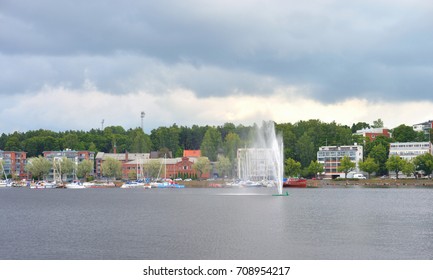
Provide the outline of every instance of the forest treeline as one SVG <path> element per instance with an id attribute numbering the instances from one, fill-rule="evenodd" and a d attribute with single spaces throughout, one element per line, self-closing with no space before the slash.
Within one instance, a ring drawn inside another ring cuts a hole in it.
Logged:
<path id="1" fill-rule="evenodd" d="M 216 161 L 218 155 L 223 155 L 233 162 L 238 148 L 249 146 L 258 128 L 271 123 L 265 122 L 259 125 L 255 124 L 251 126 L 237 125 L 226 123 L 220 126 L 201 126 L 195 125 L 188 127 L 174 124 L 169 127 L 160 127 L 152 130 L 150 134 L 145 134 L 141 128 L 130 129 L 126 130 L 120 126 L 109 126 L 102 129 L 92 129 L 88 131 L 72 131 L 56 132 L 42 129 L 24 132 L 4 133 L 0 136 L 0 149 L 7 151 L 26 151 L 28 158 L 40 155 L 45 151 L 72 149 L 73 150 L 88 150 L 96 152 L 112 152 L 115 146 L 118 152 L 145 153 L 153 151 L 160 151 L 163 155 L 170 151 L 173 157 L 181 157 L 184 150 L 201 150 L 203 155 L 208 157 L 212 161 Z M 360 129 L 374 127 L 383 127 L 383 123 L 380 119 L 371 124 L 359 122 L 351 126 L 341 125 L 334 122 L 326 123 L 316 119 L 293 123 L 274 123 L 277 133 L 282 134 L 284 145 L 284 157 L 293 159 L 301 163 L 303 167 L 308 166 L 312 160 L 316 160 L 317 152 L 320 146 L 331 145 L 351 145 L 355 143 L 364 145 L 364 158 L 366 158 L 375 146 L 382 145 L 388 155 L 390 142 L 428 141 L 429 137 L 421 132 L 415 132 L 412 127 L 403 124 L 391 130 L 393 134 L 393 138 L 377 137 L 372 143 L 353 133 Z"/>

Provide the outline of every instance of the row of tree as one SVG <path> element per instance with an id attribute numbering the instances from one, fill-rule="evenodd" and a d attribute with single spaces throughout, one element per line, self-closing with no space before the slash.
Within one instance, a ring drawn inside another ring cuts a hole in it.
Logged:
<path id="1" fill-rule="evenodd" d="M 115 146 L 118 152 L 134 152 L 147 153 L 151 151 L 158 151 L 162 154 L 168 154 L 170 150 L 175 158 L 182 156 L 184 150 L 201 150 L 202 154 L 214 162 L 218 162 L 218 168 L 227 176 L 232 175 L 237 149 L 250 145 L 259 126 L 255 124 L 251 126 L 235 125 L 231 123 L 226 123 L 221 126 L 202 126 L 194 125 L 190 127 L 174 125 L 167 127 L 160 127 L 152 130 L 150 134 L 146 134 L 139 128 L 126 130 L 120 126 L 113 126 L 107 127 L 103 130 L 93 129 L 87 132 L 83 131 L 75 131 L 55 132 L 47 130 L 40 130 L 7 134 L 3 133 L 0 137 L 0 149 L 11 151 L 26 151 L 28 158 L 37 157 L 45 151 L 70 149 L 77 150 L 88 150 L 96 152 L 112 152 Z M 314 171 L 311 162 L 316 160 L 318 148 L 327 145 L 341 146 L 356 143 L 364 145 L 364 159 L 371 158 L 380 165 L 377 174 L 386 174 L 388 170 L 386 164 L 389 153 L 389 143 L 395 142 L 428 141 L 430 136 L 423 133 L 414 131 L 412 127 L 403 124 L 391 130 L 393 138 L 377 137 L 372 142 L 352 133 L 360 129 L 366 128 L 383 127 L 383 122 L 379 119 L 371 125 L 364 122 L 355 123 L 351 127 L 333 122 L 326 123 L 314 119 L 295 123 L 287 123 L 275 124 L 276 132 L 282 135 L 284 146 L 284 158 L 295 160 L 301 164 L 301 174 L 310 174 Z M 269 125 L 269 122 L 263 122 L 261 126 Z"/>
<path id="2" fill-rule="evenodd" d="M 36 180 L 46 179 L 50 172 L 54 172 L 53 176 L 55 180 L 63 181 L 71 179 L 84 179 L 88 181 L 93 179 L 92 175 L 94 167 L 93 161 L 89 160 L 84 160 L 76 165 L 71 159 L 64 157 L 53 162 L 42 156 L 29 158 L 26 168 L 26 171 L 31 174 Z M 122 179 L 122 163 L 116 159 L 108 157 L 102 164 L 102 171 L 104 177 L 112 179 Z M 163 163 L 162 161 L 154 160 L 148 163 L 143 165 L 144 174 L 146 178 L 158 178 L 158 176 L 165 177 L 164 170 L 162 167 Z M 209 159 L 202 157 L 195 162 L 192 167 L 198 175 L 193 178 L 194 179 L 200 178 L 202 174 L 209 172 L 211 168 L 211 165 Z M 136 179 L 138 175 L 134 172 L 129 173 L 129 179 Z M 187 176 L 179 173 L 177 177 L 185 179 Z"/>

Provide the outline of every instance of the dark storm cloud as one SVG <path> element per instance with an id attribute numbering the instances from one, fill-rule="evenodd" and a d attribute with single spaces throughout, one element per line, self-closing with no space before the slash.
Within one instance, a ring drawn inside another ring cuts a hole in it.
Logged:
<path id="1" fill-rule="evenodd" d="M 79 89 L 86 80 L 91 80 L 99 89 L 115 94 L 144 90 L 152 92 L 159 92 L 178 87 L 190 89 L 200 96 L 235 94 L 239 92 L 250 94 L 269 94 L 277 88 L 290 86 L 310 88 L 310 96 L 329 103 L 354 96 L 371 99 L 396 100 L 429 99 L 431 95 L 433 67 L 432 47 L 433 7 L 426 1 L 309 1 L 208 1 L 46 1 L 1 1 L 0 6 L 0 59 L 1 65 L 0 94 L 22 93 L 39 89 L 45 85 L 61 85 Z"/>

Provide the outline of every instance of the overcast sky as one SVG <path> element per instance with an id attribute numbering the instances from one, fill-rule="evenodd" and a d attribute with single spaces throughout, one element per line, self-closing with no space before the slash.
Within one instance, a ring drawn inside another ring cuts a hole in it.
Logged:
<path id="1" fill-rule="evenodd" d="M 125 0 L 119 1 L 89 0 L 0 0 L 0 133 L 22 132 L 42 128 L 56 131 L 100 129 L 104 119 L 104 126 L 120 125 L 127 129 L 141 126 L 140 112 L 145 111 L 144 130 L 148 133 L 159 126 L 184 125 L 222 125 L 227 122 L 249 125 L 267 120 L 283 123 L 314 119 L 348 125 L 361 121 L 369 123 L 381 118 L 389 129 L 402 124 L 411 125 L 433 119 L 433 2 L 424 0 L 333 0 L 201 1 L 187 0 L 167 1 Z"/>

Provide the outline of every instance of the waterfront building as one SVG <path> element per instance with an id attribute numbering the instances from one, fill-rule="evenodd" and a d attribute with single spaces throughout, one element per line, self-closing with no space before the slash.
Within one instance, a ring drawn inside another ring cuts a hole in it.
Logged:
<path id="1" fill-rule="evenodd" d="M 374 141 L 377 136 L 383 136 L 389 138 L 391 137 L 391 134 L 387 128 L 369 128 L 365 129 L 357 130 L 355 134 L 354 132 L 354 135 L 360 135 L 364 137 L 364 138 L 368 138 L 370 141 Z"/>
<path id="2" fill-rule="evenodd" d="M 143 171 L 141 167 L 145 160 L 150 159 L 150 153 L 120 153 L 114 152 L 116 153 L 110 153 L 98 152 L 95 158 L 95 176 L 101 178 L 102 176 L 102 163 L 108 158 L 112 158 L 117 160 L 121 162 L 123 166 L 123 165 L 133 161 L 138 161 L 134 163 L 137 165 L 137 162 L 139 162 L 138 167 L 135 167 L 136 174 L 140 177 L 144 176 L 143 175 Z M 128 169 L 123 167 L 122 169 L 122 178 L 128 178 L 128 173 L 129 173 Z"/>
<path id="3" fill-rule="evenodd" d="M 2 160 L 3 166 L 3 170 L 1 170 L 1 165 L 0 168 L 1 176 L 5 175 L 9 178 L 13 178 L 26 179 L 27 175 L 25 171 L 25 166 L 27 162 L 26 156 L 27 154 L 26 152 L 18 151 L 6 151 L 0 150 L 0 160 Z"/>
<path id="4" fill-rule="evenodd" d="M 433 154 L 432 151 L 432 143 L 428 142 L 406 142 L 402 143 L 396 142 L 398 143 L 390 143 L 390 147 L 389 156 L 396 155 L 400 156 L 402 158 L 407 160 L 411 160 L 420 155 L 427 153 Z"/>
<path id="5" fill-rule="evenodd" d="M 324 166 L 324 178 L 337 178 L 345 174 L 338 171 L 338 167 L 340 166 L 340 162 L 343 157 L 347 156 L 355 163 L 355 167 L 354 172 L 360 172 L 359 166 L 359 162 L 363 160 L 363 146 L 355 144 L 356 145 L 344 146 L 324 146 L 320 147 L 317 153 L 317 161 Z"/>
<path id="6" fill-rule="evenodd" d="M 77 165 L 83 161 L 86 160 L 90 160 L 91 162 L 95 162 L 94 161 L 95 152 L 91 151 L 83 150 L 85 151 L 77 151 L 69 149 L 64 149 L 66 150 L 58 151 L 44 151 L 43 154 L 44 158 L 45 158 L 52 162 L 56 160 L 60 160 L 64 158 L 71 160 L 75 165 Z M 74 179 L 75 175 L 76 174 L 64 174 L 62 180 L 68 181 Z M 50 178 L 55 179 L 54 176 L 54 170 L 51 170 L 49 175 L 47 176 Z M 93 176 L 94 174 L 94 169 L 91 174 L 88 174 Z"/>
<path id="7" fill-rule="evenodd" d="M 192 168 L 193 164 L 198 160 L 198 157 L 190 157 L 166 158 L 152 158 L 150 153 L 107 153 L 99 152 L 96 156 L 95 162 L 96 168 L 96 177 L 102 177 L 102 163 L 109 157 L 119 160 L 122 164 L 122 179 L 129 179 L 131 171 L 139 178 L 144 178 L 150 176 L 147 173 L 145 166 L 153 162 L 157 162 L 161 167 L 160 177 L 170 178 L 174 179 L 179 177 L 190 178 L 196 178 L 198 175 L 196 171 Z M 202 174 L 201 178 L 206 179 L 210 177 L 210 172 Z"/>

